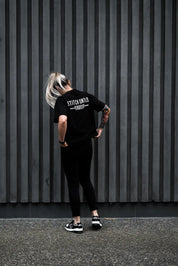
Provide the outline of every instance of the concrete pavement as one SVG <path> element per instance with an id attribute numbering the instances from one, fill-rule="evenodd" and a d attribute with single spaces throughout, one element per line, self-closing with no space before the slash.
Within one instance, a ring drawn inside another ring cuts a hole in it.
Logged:
<path id="1" fill-rule="evenodd" d="M 53 265 L 55 266 L 60 265 L 65 266 L 76 265 L 85 266 L 90 265 L 94 266 L 131 265 L 151 265 L 162 266 L 167 265 L 178 266 L 178 218 L 100 218 L 103 223 L 103 228 L 98 231 L 93 231 L 91 227 L 91 218 L 80 218 L 84 228 L 83 234 L 78 234 L 67 232 L 64 228 L 65 223 L 70 222 L 70 218 L 48 219 L 0 219 L 0 265 L 4 266 L 39 265 Z"/>

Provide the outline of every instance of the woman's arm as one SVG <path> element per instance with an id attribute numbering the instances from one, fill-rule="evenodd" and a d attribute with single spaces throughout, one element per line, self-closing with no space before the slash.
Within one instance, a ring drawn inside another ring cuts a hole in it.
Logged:
<path id="1" fill-rule="evenodd" d="M 108 120 L 110 112 L 111 112 L 110 108 L 105 104 L 104 108 L 102 109 L 102 113 L 101 122 L 99 128 L 97 129 L 98 135 L 95 137 L 98 138 L 100 137 L 104 127 Z"/>
<path id="2" fill-rule="evenodd" d="M 58 130 L 59 140 L 60 142 L 64 142 L 65 141 L 65 137 L 67 129 L 67 116 L 63 115 L 60 115 L 58 119 Z M 65 142 L 66 143 L 60 145 L 63 147 L 65 147 L 69 145 Z"/>

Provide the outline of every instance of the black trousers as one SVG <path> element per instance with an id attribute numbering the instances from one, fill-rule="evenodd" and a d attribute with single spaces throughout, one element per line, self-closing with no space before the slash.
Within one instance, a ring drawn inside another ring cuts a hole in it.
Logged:
<path id="1" fill-rule="evenodd" d="M 70 204 L 72 212 L 72 216 L 80 216 L 80 203 L 79 186 L 80 183 L 83 188 L 83 191 L 88 204 L 91 211 L 97 209 L 94 189 L 90 179 L 90 171 L 92 155 L 93 151 L 91 138 L 89 140 L 79 143 L 76 145 L 65 147 L 61 147 L 61 154 L 62 162 L 67 179 L 68 184 L 69 196 Z"/>

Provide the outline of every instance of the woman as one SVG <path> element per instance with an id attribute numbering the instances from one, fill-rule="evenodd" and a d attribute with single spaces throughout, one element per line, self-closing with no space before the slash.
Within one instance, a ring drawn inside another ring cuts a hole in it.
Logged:
<path id="1" fill-rule="evenodd" d="M 80 209 L 79 186 L 79 182 L 82 187 L 92 215 L 92 227 L 98 229 L 102 227 L 102 224 L 99 217 L 96 201 L 94 189 L 90 180 L 90 170 L 92 155 L 92 146 L 91 137 L 99 138 L 108 119 L 110 108 L 104 103 L 100 101 L 93 95 L 72 88 L 71 83 L 64 75 L 56 72 L 51 74 L 48 80 L 46 91 L 46 101 L 54 110 L 54 123 L 58 123 L 59 142 L 61 146 L 61 157 L 68 184 L 69 196 L 73 219 L 71 222 L 64 226 L 67 231 L 80 233 L 83 232 L 83 227 L 80 220 Z M 97 112 L 102 111 L 102 120 L 100 126 L 96 130 L 94 114 L 95 109 Z"/>

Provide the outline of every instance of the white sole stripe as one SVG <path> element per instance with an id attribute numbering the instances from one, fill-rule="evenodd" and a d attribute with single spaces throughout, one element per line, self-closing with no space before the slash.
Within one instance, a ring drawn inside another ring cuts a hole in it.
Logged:
<path id="1" fill-rule="evenodd" d="M 100 222 L 96 221 L 92 221 L 92 224 L 96 224 L 102 226 L 102 224 Z"/>
<path id="2" fill-rule="evenodd" d="M 84 230 L 82 229 L 76 229 L 78 228 L 74 229 L 70 229 L 65 227 L 65 228 L 67 231 L 71 231 L 75 232 L 73 231 L 78 232 L 82 232 Z"/>

